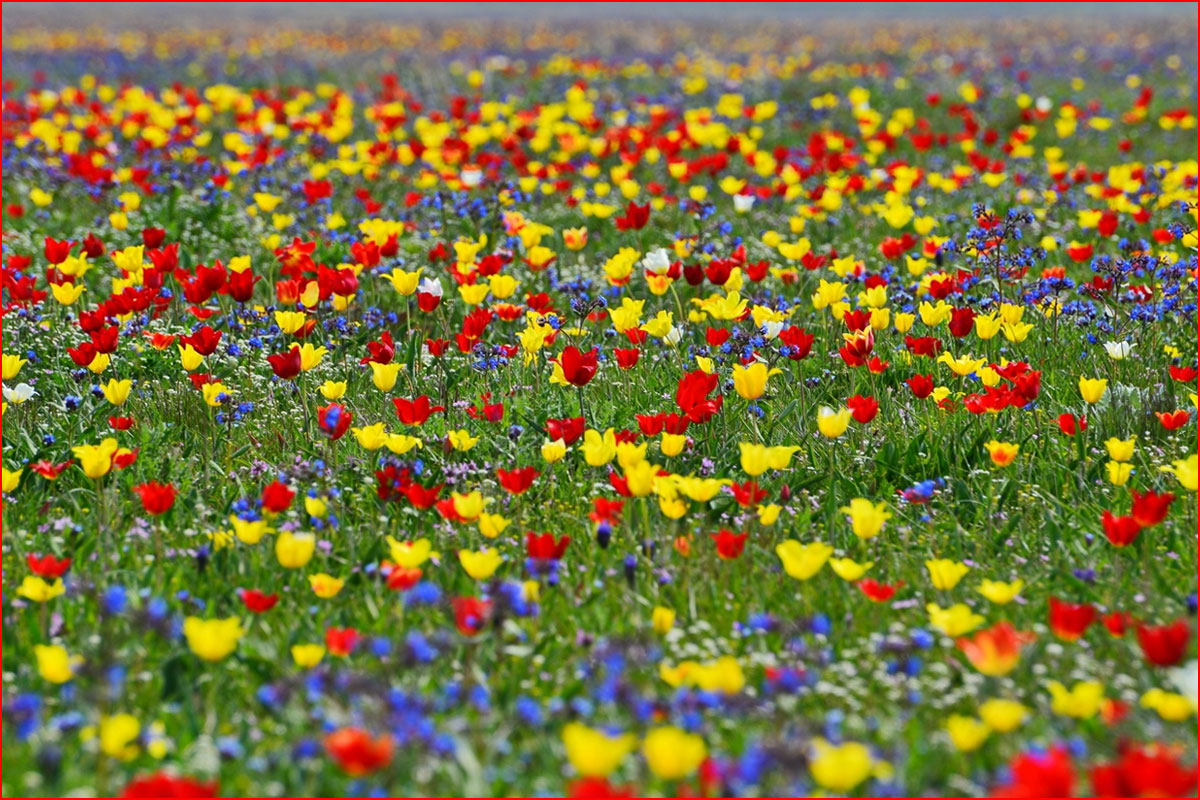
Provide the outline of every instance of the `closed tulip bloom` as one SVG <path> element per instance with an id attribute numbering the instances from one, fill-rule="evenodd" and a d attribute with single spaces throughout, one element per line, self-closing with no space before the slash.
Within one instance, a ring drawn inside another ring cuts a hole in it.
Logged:
<path id="1" fill-rule="evenodd" d="M 84 445 L 73 447 L 72 452 L 87 477 L 97 479 L 102 477 L 112 470 L 113 458 L 119 448 L 116 438 L 105 438 L 99 445 Z"/>
<path id="2" fill-rule="evenodd" d="M 979 748 L 991 733 L 991 729 L 983 722 L 974 718 L 961 715 L 952 715 L 947 719 L 945 727 L 949 738 L 953 746 L 961 752 L 970 752 Z"/>
<path id="3" fill-rule="evenodd" d="M 339 594 L 345 583 L 344 579 L 334 577 L 325 573 L 318 573 L 307 577 L 313 591 L 319 598 L 326 599 L 332 598 Z"/>
<path id="4" fill-rule="evenodd" d="M 1131 460 L 1135 452 L 1137 437 L 1133 436 L 1126 440 L 1122 440 L 1115 437 L 1111 437 L 1105 441 L 1105 446 L 1110 459 L 1117 462 L 1126 462 Z"/>
<path id="5" fill-rule="evenodd" d="M 735 390 L 741 397 L 747 400 L 756 400 L 764 394 L 769 376 L 782 373 L 780 369 L 769 369 L 767 365 L 761 362 L 754 362 L 747 367 L 736 363 L 733 367 L 732 373 Z"/>
<path id="6" fill-rule="evenodd" d="M 993 464 L 999 467 L 1006 467 L 1012 464 L 1015 460 L 1019 452 L 1020 448 L 1018 444 L 1003 442 L 996 440 L 991 440 L 984 445 L 988 453 Z"/>
<path id="7" fill-rule="evenodd" d="M 821 434 L 831 439 L 839 437 L 845 433 L 852 418 L 852 412 L 846 408 L 836 410 L 826 407 L 821 407 L 818 412 L 818 428 Z"/>
<path id="8" fill-rule="evenodd" d="M 275 552 L 278 561 L 281 566 L 288 569 L 299 569 L 307 565 L 314 555 L 316 542 L 315 535 L 304 533 L 295 534 L 289 531 L 282 531 L 276 539 Z"/>
<path id="9" fill-rule="evenodd" d="M 469 576 L 475 580 L 485 580 L 491 577 L 499 567 L 503 560 L 499 552 L 495 550 L 483 550 L 476 552 L 463 549 L 458 554 L 460 563 Z"/>
<path id="10" fill-rule="evenodd" d="M 54 684 L 61 684 L 71 680 L 74 676 L 74 667 L 81 663 L 82 659 L 78 657 L 71 657 L 66 649 L 58 645 L 37 645 L 33 646 L 39 675 L 45 680 Z"/>
<path id="11" fill-rule="evenodd" d="M 294 663 L 299 667 L 303 669 L 310 669 L 320 663 L 326 653 L 326 649 L 323 645 L 312 643 L 301 644 L 293 645 L 290 650 Z"/>
<path id="12" fill-rule="evenodd" d="M 113 378 L 106 383 L 102 385 L 101 388 L 107 401 L 118 406 L 123 405 L 127 400 L 131 390 L 132 385 L 132 381 L 128 379 L 120 380 Z"/>
<path id="13" fill-rule="evenodd" d="M 852 530 L 856 536 L 862 539 L 869 539 L 878 535 L 882 530 L 886 522 L 892 515 L 887 509 L 887 505 L 883 502 L 875 503 L 865 498 L 855 498 L 850 501 L 849 505 L 841 507 L 840 511 L 850 518 Z"/>
<path id="14" fill-rule="evenodd" d="M 1081 376 L 1078 383 L 1080 394 L 1083 400 L 1089 404 L 1094 404 L 1099 402 L 1107 391 L 1108 383 L 1107 379 L 1091 379 Z"/>
<path id="15" fill-rule="evenodd" d="M 604 779 L 617 769 L 636 746 L 636 737 L 631 734 L 611 735 L 601 730 L 593 729 L 579 722 L 570 722 L 563 728 L 562 737 L 568 760 L 577 772 L 585 778 Z"/>
<path id="16" fill-rule="evenodd" d="M 659 635 L 664 635 L 670 631 L 674 625 L 676 617 L 676 612 L 672 609 L 661 606 L 657 606 L 653 609 L 651 622 L 654 632 Z"/>
<path id="17" fill-rule="evenodd" d="M 826 790 L 840 795 L 848 794 L 869 777 L 874 770 L 874 761 L 868 748 L 861 743 L 849 742 L 834 745 L 821 738 L 815 738 L 812 742 L 812 752 L 809 757 L 808 767 L 810 774 L 817 785 Z"/>
<path id="18" fill-rule="evenodd" d="M 651 730 L 643 741 L 642 752 L 651 771 L 658 779 L 674 781 L 682 780 L 696 771 L 707 756 L 707 748 L 702 738 L 695 734 L 690 734 L 673 726 L 663 726 Z"/>
<path id="19" fill-rule="evenodd" d="M 396 384 L 399 372 L 403 365 L 397 362 L 385 364 L 381 364 L 377 362 L 370 362 L 373 382 L 377 389 L 384 392 L 390 391 Z"/>
<path id="20" fill-rule="evenodd" d="M 1026 707 L 1017 701 L 993 698 L 981 703 L 978 710 L 982 720 L 993 730 L 999 733 L 1008 733 L 1017 728 L 1027 718 L 1029 711 Z"/>
<path id="21" fill-rule="evenodd" d="M 23 366 L 28 363 L 28 359 L 24 359 L 14 354 L 3 354 L 2 359 L 2 376 L 4 381 L 10 381 L 17 377 Z"/>
<path id="22" fill-rule="evenodd" d="M 183 630 L 190 650 L 205 661 L 214 662 L 222 660 L 233 652 L 244 632 L 237 617 L 222 619 L 207 620 L 192 616 L 185 620 Z"/>

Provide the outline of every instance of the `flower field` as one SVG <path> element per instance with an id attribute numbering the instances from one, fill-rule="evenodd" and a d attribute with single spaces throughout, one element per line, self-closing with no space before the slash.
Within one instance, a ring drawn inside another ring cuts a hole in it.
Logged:
<path id="1" fill-rule="evenodd" d="M 5 796 L 645 796 L 950 795 L 1019 797 L 1195 795 L 1197 783 L 1197 143 L 1195 26 L 996 21 L 988 24 L 897 25 L 453 24 L 100 31 L 6 27 L 3 96 L 3 786 Z"/>

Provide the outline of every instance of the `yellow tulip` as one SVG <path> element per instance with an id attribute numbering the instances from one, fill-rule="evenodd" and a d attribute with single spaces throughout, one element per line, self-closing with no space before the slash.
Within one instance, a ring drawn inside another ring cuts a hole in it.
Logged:
<path id="1" fill-rule="evenodd" d="M 664 635 L 670 631 L 674 625 L 676 617 L 676 612 L 669 608 L 661 606 L 657 606 L 653 609 L 651 622 L 654 632 L 659 635 Z"/>
<path id="2" fill-rule="evenodd" d="M 836 410 L 826 407 L 821 407 L 818 412 L 818 428 L 821 434 L 831 439 L 839 437 L 845 433 L 852 418 L 851 410 L 845 407 Z"/>
<path id="3" fill-rule="evenodd" d="M 792 578 L 803 581 L 807 581 L 817 574 L 833 553 L 833 547 L 819 541 L 809 544 L 802 544 L 798 541 L 788 539 L 776 546 L 776 552 L 782 563 L 785 571 Z"/>
<path id="4" fill-rule="evenodd" d="M 372 361 L 370 365 L 372 372 L 373 383 L 378 390 L 385 392 L 389 391 L 395 386 L 402 364 L 395 362 L 384 364 Z"/>
<path id="5" fill-rule="evenodd" d="M 1126 440 L 1122 440 L 1115 437 L 1111 437 L 1105 441 L 1105 447 L 1111 460 L 1117 462 L 1126 462 L 1131 460 L 1135 452 L 1137 437 L 1134 436 Z"/>
<path id="6" fill-rule="evenodd" d="M 934 603 L 929 603 L 926 607 L 931 626 L 952 637 L 964 635 L 974 630 L 984 623 L 984 618 L 980 615 L 976 614 L 965 604 L 959 603 L 945 609 Z"/>
<path id="7" fill-rule="evenodd" d="M 205 661 L 214 662 L 222 660 L 235 650 L 238 642 L 245 633 L 237 617 L 222 619 L 207 620 L 193 616 L 185 619 L 183 629 L 190 650 Z"/>
<path id="8" fill-rule="evenodd" d="M 380 422 L 363 428 L 352 427 L 351 431 L 355 437 L 360 446 L 369 451 L 377 450 L 383 447 L 387 442 L 388 436 L 385 423 Z"/>
<path id="9" fill-rule="evenodd" d="M 458 554 L 460 563 L 469 576 L 475 580 L 485 580 L 491 577 L 499 567 L 503 560 L 498 551 L 494 550 L 483 550 L 476 552 L 463 549 Z"/>
<path id="10" fill-rule="evenodd" d="M 764 394 L 768 379 L 771 375 L 780 374 L 782 370 L 776 369 L 768 369 L 767 365 L 761 362 L 755 362 L 748 366 L 737 364 L 733 366 L 732 374 L 735 389 L 742 398 L 749 400 L 756 400 Z"/>
<path id="11" fill-rule="evenodd" d="M 76 302 L 86 289 L 85 284 L 59 283 L 51 284 L 51 290 L 55 299 L 59 304 L 68 306 L 72 305 Z"/>
<path id="12" fill-rule="evenodd" d="M 344 396 L 347 389 L 347 382 L 327 380 L 317 389 L 326 400 L 333 401 L 338 400 Z"/>
<path id="13" fill-rule="evenodd" d="M 71 658 L 66 649 L 58 645 L 39 645 L 34 645 L 35 656 L 39 675 L 46 681 L 56 684 L 61 684 L 71 680 L 74 674 L 74 667 L 82 661 L 79 657 Z"/>
<path id="14" fill-rule="evenodd" d="M 1016 729 L 1028 717 L 1028 709 L 1017 701 L 1001 699 L 990 699 L 979 705 L 979 713 L 982 720 L 993 730 L 999 733 L 1006 733 Z"/>
<path id="15" fill-rule="evenodd" d="M 468 451 L 478 443 L 479 437 L 472 437 L 468 430 L 463 429 L 448 431 L 447 438 L 454 450 L 462 452 Z"/>
<path id="16" fill-rule="evenodd" d="M 290 650 L 294 663 L 299 667 L 303 669 L 310 669 L 320 663 L 326 653 L 326 649 L 323 645 L 310 643 L 293 645 Z"/>
<path id="17" fill-rule="evenodd" d="M 436 556 L 428 539 L 424 538 L 411 542 L 400 542 L 388 535 L 386 540 L 389 546 L 389 551 L 392 561 L 402 568 L 409 569 L 419 567 L 432 557 Z"/>
<path id="18" fill-rule="evenodd" d="M 849 558 L 841 558 L 839 559 L 830 559 L 829 563 L 834 572 L 842 579 L 849 582 L 854 582 L 860 579 L 872 567 L 874 562 L 868 562 L 860 564 Z"/>
<path id="19" fill-rule="evenodd" d="M 610 735 L 600 730 L 593 729 L 579 722 L 570 722 L 563 728 L 562 737 L 568 759 L 576 771 L 585 778 L 604 779 L 617 769 L 636 745 L 636 737 L 631 734 Z"/>
<path id="20" fill-rule="evenodd" d="M 247 545 L 255 545 L 270 531 L 267 519 L 253 520 L 244 520 L 232 514 L 229 518 L 234 534 L 238 540 Z"/>
<path id="21" fill-rule="evenodd" d="M 661 780 L 677 781 L 687 777 L 696 771 L 707 756 L 707 749 L 702 737 L 687 733 L 675 726 L 663 726 L 652 729 L 643 740 L 642 751 L 651 772 Z"/>
<path id="22" fill-rule="evenodd" d="M 301 371 L 308 371 L 319 365 L 328 351 L 324 346 L 319 347 L 315 347 L 310 343 L 306 342 L 300 347 L 301 363 Z M 371 362 L 373 366 L 376 362 Z"/>
<path id="23" fill-rule="evenodd" d="M 117 439 L 109 437 L 105 439 L 98 445 L 83 445 L 72 448 L 73 453 L 87 477 L 94 479 L 101 478 L 111 470 L 113 457 L 118 449 Z"/>
<path id="24" fill-rule="evenodd" d="M 121 713 L 115 715 L 102 717 L 99 724 L 98 736 L 101 750 L 107 756 L 123 761 L 130 761 L 138 755 L 140 749 L 136 743 L 140 732 L 140 725 L 137 719 L 128 713 Z"/>
<path id="25" fill-rule="evenodd" d="M 1174 475 L 1183 489 L 1190 491 L 1197 491 L 1198 481 L 1198 459 L 1196 453 L 1191 453 L 1188 458 L 1174 461 L 1171 466 L 1161 466 L 1160 470 Z"/>
<path id="26" fill-rule="evenodd" d="M 925 562 L 932 583 L 935 589 L 943 591 L 952 590 L 966 574 L 970 569 L 966 564 L 946 559 L 933 559 Z"/>
<path id="27" fill-rule="evenodd" d="M 563 439 L 558 439 L 551 441 L 548 440 L 542 444 L 541 449 L 542 458 L 549 464 L 556 463 L 564 458 L 567 451 L 567 447 Z"/>
<path id="28" fill-rule="evenodd" d="M 892 515 L 888 510 L 885 502 L 873 503 L 868 499 L 862 498 L 856 498 L 851 500 L 848 506 L 841 507 L 840 511 L 850 517 L 852 530 L 856 536 L 862 539 L 869 539 L 878 535 L 882 530 L 886 522 Z"/>
<path id="29" fill-rule="evenodd" d="M 189 372 L 193 371 L 199 367 L 204 361 L 204 357 L 190 345 L 179 345 L 178 348 L 182 367 Z"/>
<path id="30" fill-rule="evenodd" d="M 1078 385 L 1081 396 L 1086 403 L 1090 404 L 1094 404 L 1099 402 L 1106 392 L 1108 384 L 1107 379 L 1091 379 L 1081 376 Z"/>
<path id="31" fill-rule="evenodd" d="M 338 595 L 344 586 L 345 580 L 330 575 L 326 573 L 318 573 L 307 577 L 313 591 L 320 599 L 329 599 Z"/>
<path id="32" fill-rule="evenodd" d="M 956 749 L 963 752 L 970 752 L 979 748 L 991 733 L 990 727 L 980 720 L 970 717 L 959 715 L 953 715 L 946 720 L 946 730 L 951 742 Z"/>
<path id="33" fill-rule="evenodd" d="M 14 471 L 10 471 L 6 468 L 2 468 L 2 476 L 3 478 L 2 489 L 5 494 L 15 491 L 18 487 L 23 469 L 18 469 Z"/>
<path id="34" fill-rule="evenodd" d="M 409 296 L 415 293 L 419 284 L 421 275 L 425 268 L 421 268 L 413 272 L 407 272 L 397 268 L 392 270 L 389 274 L 382 276 L 391 282 L 396 292 L 403 296 Z"/>
<path id="35" fill-rule="evenodd" d="M 984 579 L 977 588 L 977 592 L 994 604 L 1003 605 L 1012 601 L 1020 592 L 1024 586 L 1024 582 L 1018 579 L 1009 583 Z"/>
<path id="36" fill-rule="evenodd" d="M 2 359 L 2 376 L 4 381 L 9 381 L 17 377 L 21 369 L 29 361 L 12 354 L 3 354 Z"/>
<path id="37" fill-rule="evenodd" d="M 315 536 L 307 533 L 293 533 L 289 531 L 282 531 L 275 541 L 275 552 L 277 560 L 282 567 L 289 569 L 300 569 L 307 565 L 314 555 L 316 542 Z"/>
<path id="38" fill-rule="evenodd" d="M 821 738 L 815 738 L 812 742 L 812 752 L 809 757 L 808 768 L 813 779 L 822 789 L 840 794 L 848 794 L 871 775 L 874 769 L 874 761 L 868 748 L 860 743 L 850 742 L 834 745 Z"/>
<path id="39" fill-rule="evenodd" d="M 487 538 L 497 538 L 509 525 L 511 522 L 500 514 L 485 513 L 481 513 L 477 521 L 477 525 L 481 534 Z"/>
<path id="40" fill-rule="evenodd" d="M 1079 719 L 1089 719 L 1098 713 L 1104 701 L 1104 685 L 1097 681 L 1081 681 L 1076 683 L 1069 689 L 1059 681 L 1052 681 L 1047 685 L 1051 695 L 1051 706 L 1054 713 Z"/>

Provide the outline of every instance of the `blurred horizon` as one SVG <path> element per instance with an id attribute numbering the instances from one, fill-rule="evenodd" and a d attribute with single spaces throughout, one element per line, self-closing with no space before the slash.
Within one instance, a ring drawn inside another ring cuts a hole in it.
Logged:
<path id="1" fill-rule="evenodd" d="M 340 24 L 486 21 L 583 24 L 594 21 L 644 21 L 653 23 L 728 24 L 731 10 L 737 9 L 735 23 L 863 20 L 871 24 L 893 20 L 964 23 L 1019 19 L 1074 20 L 1091 23 L 1100 19 L 1196 21 L 1195 3 L 1150 2 L 1146 3 L 942 3 L 784 3 L 748 2 L 731 7 L 728 3 L 476 3 L 368 3 L 364 2 L 295 4 L 264 2 L 236 3 L 43 3 L 5 2 L 2 24 L 3 30 L 61 25 L 68 28 L 153 27 L 168 23 L 178 26 L 211 25 L 226 27 L 279 20 L 294 26 Z"/>

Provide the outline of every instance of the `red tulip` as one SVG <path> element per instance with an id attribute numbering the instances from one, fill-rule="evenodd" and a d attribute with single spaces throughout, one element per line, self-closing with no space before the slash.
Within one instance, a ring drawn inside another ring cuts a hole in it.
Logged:
<path id="1" fill-rule="evenodd" d="M 409 568 L 403 568 L 393 565 L 386 570 L 385 574 L 388 588 L 397 591 L 407 591 L 414 587 L 420 580 L 423 574 L 421 569 L 417 567 Z"/>
<path id="2" fill-rule="evenodd" d="M 1176 430 L 1186 425 L 1190 417 L 1190 413 L 1184 409 L 1180 409 L 1172 412 L 1154 412 L 1165 430 Z"/>
<path id="3" fill-rule="evenodd" d="M 561 560 L 570 541 L 570 537 L 564 536 L 556 540 L 553 534 L 549 533 L 537 534 L 531 531 L 526 533 L 526 548 L 528 557 L 541 560 Z"/>
<path id="4" fill-rule="evenodd" d="M 301 373 L 301 349 L 299 345 L 293 344 L 287 353 L 267 356 L 267 360 L 276 376 L 283 380 L 290 380 Z"/>
<path id="5" fill-rule="evenodd" d="M 509 471 L 499 468 L 495 471 L 501 487 L 510 493 L 516 495 L 524 494 L 540 474 L 534 467 L 523 467 Z"/>
<path id="6" fill-rule="evenodd" d="M 640 356 L 640 350 L 637 348 L 630 348 L 626 349 L 620 348 L 614 348 L 613 352 L 618 366 L 622 369 L 631 369 L 637 364 Z"/>
<path id="7" fill-rule="evenodd" d="M 1066 798 L 1075 796 L 1074 789 L 1075 775 L 1070 756 L 1065 748 L 1056 745 L 1047 752 L 1022 753 L 1014 758 L 1008 767 L 1009 783 L 992 789 L 991 796 L 995 798 Z"/>
<path id="8" fill-rule="evenodd" d="M 261 614 L 273 608 L 277 603 L 279 598 L 279 594 L 265 594 L 258 590 L 252 589 L 244 589 L 240 594 L 240 598 L 247 609 L 251 612 L 257 614 Z"/>
<path id="9" fill-rule="evenodd" d="M 934 387 L 932 375 L 922 375 L 916 374 L 909 378 L 906 382 L 913 394 L 918 399 L 923 399 L 929 397 L 932 392 Z"/>
<path id="10" fill-rule="evenodd" d="M 262 508 L 269 513 L 278 514 L 288 509 L 295 496 L 295 492 L 282 482 L 276 480 L 264 487 L 262 494 Z"/>
<path id="11" fill-rule="evenodd" d="M 563 440 L 566 445 L 570 446 L 583 436 L 586 428 L 586 422 L 584 417 L 572 417 L 574 418 L 546 419 L 545 430 L 551 440 Z"/>
<path id="12" fill-rule="evenodd" d="M 719 532 L 711 535 L 716 545 L 718 556 L 726 561 L 738 558 L 743 552 L 748 533 L 735 534 L 727 529 L 721 529 Z"/>
<path id="13" fill-rule="evenodd" d="M 133 487 L 134 492 L 138 494 L 144 509 L 146 513 L 157 516 L 167 513 L 173 506 L 178 491 L 172 484 L 162 484 L 155 482 L 147 482 Z"/>
<path id="14" fill-rule="evenodd" d="M 616 218 L 615 222 L 618 230 L 622 231 L 631 230 L 641 230 L 648 223 L 650 215 L 650 207 L 649 203 L 639 206 L 630 201 L 627 206 L 625 214 Z"/>
<path id="15" fill-rule="evenodd" d="M 1049 623 L 1052 630 L 1058 637 L 1067 641 L 1075 641 L 1081 637 L 1096 618 L 1097 614 L 1096 608 L 1089 604 L 1074 604 L 1061 601 L 1051 595 L 1049 602 Z"/>
<path id="16" fill-rule="evenodd" d="M 1102 622 L 1104 626 L 1112 636 L 1119 638 L 1124 636 L 1127 630 L 1128 626 L 1132 624 L 1134 620 L 1132 615 L 1128 612 L 1114 611 L 1102 616 Z"/>
<path id="17" fill-rule="evenodd" d="M 1110 764 L 1102 764 L 1091 769 L 1092 794 L 1097 797 L 1183 797 L 1195 794 L 1197 785 L 1197 770 L 1195 766 L 1185 767 L 1179 762 L 1182 752 L 1156 744 L 1143 745 L 1132 744 L 1122 746 L 1119 760 Z"/>
<path id="18" fill-rule="evenodd" d="M 432 406 L 430 398 L 426 395 L 421 395 L 412 400 L 405 398 L 394 398 L 393 402 L 398 418 L 404 425 L 417 426 L 424 424 L 432 413 L 446 411 L 443 406 Z"/>
<path id="19" fill-rule="evenodd" d="M 62 576 L 71 566 L 72 559 L 68 558 L 59 559 L 52 554 L 38 555 L 30 553 L 26 555 L 26 562 L 31 571 L 36 575 L 43 578 L 56 579 Z"/>
<path id="20" fill-rule="evenodd" d="M 1068 413 L 1063 413 L 1056 419 L 1061 432 L 1065 435 L 1072 436 L 1087 429 L 1087 422 L 1086 417 L 1082 416 L 1076 418 L 1075 415 Z"/>
<path id="21" fill-rule="evenodd" d="M 386 767 L 392 760 L 393 746 L 391 737 L 386 735 L 375 737 L 358 728 L 342 728 L 326 736 L 324 741 L 325 749 L 347 775 L 354 777 L 365 775 Z"/>
<path id="22" fill-rule="evenodd" d="M 456 627 L 464 636 L 474 636 L 482 630 L 490 613 L 491 603 L 475 597 L 454 597 L 451 602 L 454 614 Z"/>
<path id="23" fill-rule="evenodd" d="M 904 585 L 902 580 L 893 585 L 879 582 L 869 578 L 864 578 L 856 584 L 857 588 L 867 597 L 874 602 L 881 603 L 886 602 L 892 598 L 897 590 Z"/>
<path id="24" fill-rule="evenodd" d="M 216 781 L 202 782 L 190 778 L 172 775 L 160 771 L 153 774 L 136 777 L 127 785 L 122 793 L 121 798 L 217 798 L 218 785 Z"/>
<path id="25" fill-rule="evenodd" d="M 598 370 L 598 350 L 594 348 L 586 353 L 581 353 L 575 346 L 568 346 L 561 354 L 559 361 L 565 379 L 572 385 L 578 387 L 583 387 L 592 380 Z"/>
<path id="26" fill-rule="evenodd" d="M 1114 516 L 1110 511 L 1105 510 L 1102 515 L 1102 524 L 1106 538 L 1114 545 L 1118 547 L 1124 547 L 1134 543 L 1143 528 L 1132 516 Z"/>
<path id="27" fill-rule="evenodd" d="M 329 653 L 335 656 L 348 656 L 356 647 L 361 638 L 355 628 L 341 628 L 331 627 L 326 630 L 325 639 L 326 646 Z"/>
<path id="28" fill-rule="evenodd" d="M 331 440 L 335 441 L 343 436 L 350 427 L 354 417 L 343 405 L 336 403 L 331 403 L 326 406 L 318 408 L 318 424 L 321 430 L 329 436 Z"/>
<path id="29" fill-rule="evenodd" d="M 1170 493 L 1157 494 L 1149 489 L 1143 495 L 1136 490 L 1130 489 L 1133 501 L 1130 515 L 1143 527 L 1151 527 L 1160 523 L 1165 519 L 1170 505 L 1176 497 Z"/>
<path id="30" fill-rule="evenodd" d="M 1180 619 L 1173 623 L 1160 626 L 1138 625 L 1137 630 L 1138 642 L 1147 661 L 1156 666 L 1167 667 L 1176 665 L 1182 661 L 1185 655 L 1190 637 L 1190 630 L 1186 620 Z"/>
<path id="31" fill-rule="evenodd" d="M 877 414 L 879 409 L 879 404 L 873 397 L 867 396 L 855 395 L 847 400 L 846 405 L 851 411 L 854 419 L 861 424 L 866 424 L 873 420 Z"/>

